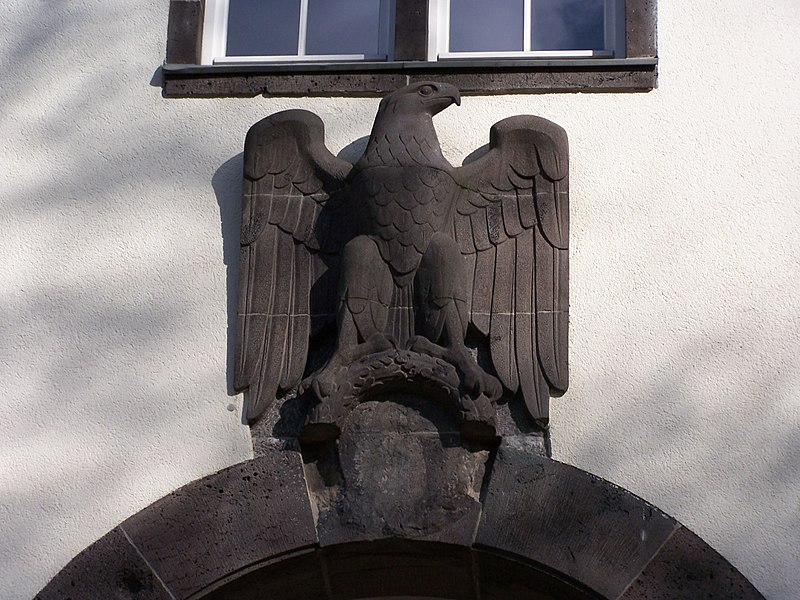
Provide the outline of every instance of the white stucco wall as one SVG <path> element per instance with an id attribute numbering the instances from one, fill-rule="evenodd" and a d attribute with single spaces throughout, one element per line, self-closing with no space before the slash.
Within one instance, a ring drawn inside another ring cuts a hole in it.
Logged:
<path id="1" fill-rule="evenodd" d="M 0 227 L 0 392 L 0 598 L 29 599 L 79 551 L 124 519 L 178 486 L 250 456 L 249 432 L 241 423 L 241 398 L 227 395 L 229 269 L 238 256 L 236 212 L 243 137 L 249 126 L 268 113 L 294 106 L 314 110 L 326 121 L 328 144 L 335 152 L 369 132 L 377 99 L 271 99 L 165 100 L 150 81 L 163 59 L 168 2 L 5 0 L 0 21 L 0 140 Z M 435 119 L 443 146 L 454 163 L 485 143 L 491 123 L 517 113 L 539 114 L 563 125 L 570 135 L 572 166 L 571 391 L 552 408 L 554 456 L 624 486 L 681 520 L 736 565 L 771 600 L 795 598 L 800 585 L 800 224 L 800 127 L 797 108 L 800 5 L 794 0 L 678 2 L 659 6 L 660 88 L 648 94 L 575 94 L 469 98 Z"/>

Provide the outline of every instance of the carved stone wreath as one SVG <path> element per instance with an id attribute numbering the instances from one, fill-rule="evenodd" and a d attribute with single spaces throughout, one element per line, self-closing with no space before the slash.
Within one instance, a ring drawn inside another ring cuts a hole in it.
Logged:
<path id="1" fill-rule="evenodd" d="M 342 368 L 337 374 L 338 387 L 325 401 L 316 403 L 310 411 L 301 442 L 320 442 L 335 439 L 341 432 L 345 419 L 358 404 L 372 400 L 380 400 L 389 394 L 412 393 L 440 403 L 451 410 L 460 426 L 460 431 L 463 438 L 470 441 L 490 442 L 496 439 L 495 410 L 488 398 L 482 394 L 474 398 L 464 390 L 455 367 L 442 359 L 406 350 L 395 349 L 369 355 L 348 366 Z"/>

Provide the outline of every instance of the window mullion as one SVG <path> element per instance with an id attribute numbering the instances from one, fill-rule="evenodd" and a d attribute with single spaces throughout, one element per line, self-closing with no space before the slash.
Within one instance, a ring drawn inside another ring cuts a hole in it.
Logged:
<path id="1" fill-rule="evenodd" d="M 379 20 L 378 43 L 378 52 L 380 53 L 385 51 L 389 54 L 389 27 L 387 27 L 387 21 L 386 17 L 387 13 L 387 6 L 388 0 L 380 0 L 379 11 Z"/>
<path id="2" fill-rule="evenodd" d="M 299 31 L 298 36 L 298 56 L 306 56 L 307 25 L 308 19 L 308 0 L 300 0 L 300 7 Z"/>
<path id="3" fill-rule="evenodd" d="M 532 11 L 531 0 L 524 0 L 523 29 L 523 51 L 528 52 L 531 50 L 531 31 L 532 27 L 531 23 Z"/>
<path id="4" fill-rule="evenodd" d="M 381 0 L 380 5 L 380 14 L 379 53 L 385 54 L 386 60 L 396 60 L 395 54 L 397 14 L 397 4 L 396 0 Z"/>
<path id="5" fill-rule="evenodd" d="M 605 49 L 612 52 L 614 56 L 624 55 L 624 49 L 619 47 L 620 40 L 624 39 L 624 35 L 620 36 L 619 27 L 620 20 L 618 15 L 624 14 L 624 10 L 619 12 L 620 4 L 625 4 L 615 0 L 606 0 L 605 5 Z"/>
<path id="6" fill-rule="evenodd" d="M 442 38 L 444 52 L 450 52 L 450 10 L 451 12 L 450 0 L 443 0 L 443 6 L 439 13 L 441 20 L 441 25 L 439 31 Z"/>
<path id="7" fill-rule="evenodd" d="M 204 35 L 202 45 L 202 64 L 213 64 L 215 59 L 219 57 L 224 57 L 227 53 L 228 7 L 228 0 L 209 0 L 206 5 L 205 12 L 205 22 Z"/>

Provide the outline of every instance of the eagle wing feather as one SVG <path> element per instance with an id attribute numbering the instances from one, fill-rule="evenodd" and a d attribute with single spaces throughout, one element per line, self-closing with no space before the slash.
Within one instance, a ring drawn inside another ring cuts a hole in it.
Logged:
<path id="1" fill-rule="evenodd" d="M 234 376 L 234 386 L 237 391 L 248 390 L 247 419 L 253 423 L 280 394 L 298 385 L 304 373 L 312 328 L 333 319 L 335 286 L 314 284 L 338 267 L 338 252 L 353 234 L 343 185 L 352 165 L 335 157 L 324 146 L 324 127 L 319 117 L 307 111 L 291 110 L 271 115 L 252 126 L 245 139 L 242 229 Z"/>
<path id="2" fill-rule="evenodd" d="M 454 212 L 456 238 L 462 251 L 474 269 L 471 320 L 476 329 L 488 337 L 492 362 L 503 385 L 513 393 L 520 392 L 531 417 L 542 426 L 546 426 L 549 412 L 549 397 L 564 394 L 568 384 L 567 342 L 568 318 L 568 148 L 566 134 L 562 128 L 547 120 L 531 116 L 516 116 L 499 122 L 491 128 L 489 151 L 483 157 L 454 171 L 454 177 L 461 187 Z"/>

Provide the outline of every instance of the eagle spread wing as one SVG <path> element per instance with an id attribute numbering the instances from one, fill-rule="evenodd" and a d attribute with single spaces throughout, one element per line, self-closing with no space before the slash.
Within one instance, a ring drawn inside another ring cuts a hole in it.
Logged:
<path id="1" fill-rule="evenodd" d="M 244 153 L 244 179 L 234 384 L 236 391 L 249 390 L 247 417 L 251 422 L 258 418 L 279 394 L 298 385 L 305 371 L 310 337 L 317 326 L 332 318 L 335 308 L 335 287 L 327 279 L 335 279 L 340 249 L 353 234 L 343 189 L 345 179 L 353 165 L 333 156 L 324 145 L 324 126 L 319 117 L 305 110 L 289 110 L 269 116 L 252 126 L 246 137 Z"/>
<path id="2" fill-rule="evenodd" d="M 515 116 L 496 123 L 490 131 L 490 151 L 480 159 L 453 171 L 461 187 L 456 200 L 455 236 L 474 273 L 470 322 L 488 338 L 491 358 L 500 381 L 512 392 L 520 391 L 531 417 L 542 425 L 547 423 L 550 395 L 559 396 L 566 391 L 568 380 L 567 360 L 568 322 L 568 149 L 566 132 L 548 120 L 531 116 Z"/>

